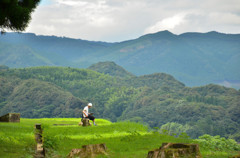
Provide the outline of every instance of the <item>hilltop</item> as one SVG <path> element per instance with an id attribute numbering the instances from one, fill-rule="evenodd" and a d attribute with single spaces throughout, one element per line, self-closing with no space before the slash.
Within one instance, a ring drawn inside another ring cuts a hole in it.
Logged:
<path id="1" fill-rule="evenodd" d="M 79 117 L 83 108 L 87 102 L 92 102 L 94 106 L 91 110 L 97 118 L 103 118 L 110 119 L 112 122 L 130 120 L 136 122 L 140 122 L 151 127 L 166 128 L 170 128 L 174 133 L 179 134 L 184 131 L 193 138 L 197 137 L 204 134 L 217 135 L 239 139 L 240 124 L 239 119 L 239 102 L 240 92 L 234 89 L 212 84 L 204 86 L 191 88 L 187 87 L 172 76 L 164 73 L 157 73 L 149 75 L 126 77 L 116 77 L 97 72 L 89 69 L 81 69 L 66 67 L 38 67 L 18 69 L 5 68 L 0 70 L 0 84 L 2 88 L 0 90 L 0 115 L 10 112 L 17 112 L 22 113 L 22 117 L 36 118 L 45 117 Z"/>
<path id="2" fill-rule="evenodd" d="M 38 36 L 34 34 L 26 33 L 16 34 L 18 33 L 10 33 L 0 36 L 0 65 L 6 65 L 13 68 L 20 68 L 34 66 L 67 66 L 81 68 L 86 68 L 98 62 L 113 61 L 123 67 L 131 73 L 135 75 L 144 75 L 161 72 L 173 75 L 175 78 L 189 86 L 199 86 L 212 83 L 225 85 L 236 88 L 240 88 L 239 84 L 240 72 L 237 68 L 240 62 L 240 34 L 225 34 L 217 32 L 199 33 L 185 33 L 180 35 L 176 35 L 168 31 L 163 31 L 152 34 L 147 34 L 136 39 L 115 43 L 98 42 L 52 36 Z"/>
<path id="3" fill-rule="evenodd" d="M 109 62 L 111 61 L 107 62 L 101 62 L 94 64 L 87 68 L 95 71 L 96 71 L 100 73 L 108 74 L 108 75 L 116 77 L 133 77 L 134 75 L 127 71 L 125 69 L 113 62 Z"/>

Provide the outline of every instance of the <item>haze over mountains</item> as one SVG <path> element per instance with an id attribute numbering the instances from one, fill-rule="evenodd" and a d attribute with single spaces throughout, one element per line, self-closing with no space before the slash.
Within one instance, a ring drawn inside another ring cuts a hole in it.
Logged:
<path id="1" fill-rule="evenodd" d="M 0 65 L 5 65 L 17 68 L 37 66 L 47 65 L 60 66 L 67 66 L 81 68 L 86 68 L 95 63 L 105 61 L 113 61 L 135 75 L 140 75 L 149 74 L 157 72 L 162 72 L 170 74 L 180 81 L 184 83 L 188 86 L 197 86 L 212 83 L 222 84 L 236 88 L 240 88 L 240 34 L 224 34 L 216 32 L 200 33 L 186 33 L 179 35 L 175 35 L 168 31 L 163 31 L 157 33 L 144 35 L 136 39 L 117 43 L 96 42 L 77 39 L 72 39 L 63 37 L 49 36 L 38 36 L 28 33 L 7 33 L 0 37 Z"/>

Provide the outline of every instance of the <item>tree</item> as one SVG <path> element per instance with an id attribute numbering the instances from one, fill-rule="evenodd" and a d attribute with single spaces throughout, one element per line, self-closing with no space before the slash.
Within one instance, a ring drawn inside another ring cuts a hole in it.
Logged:
<path id="1" fill-rule="evenodd" d="M 31 14 L 37 6 L 39 4 L 40 0 L 1 0 L 0 3 L 0 27 L 1 33 L 4 33 L 6 31 L 3 29 L 9 29 L 15 31 L 24 31 L 31 19 Z"/>

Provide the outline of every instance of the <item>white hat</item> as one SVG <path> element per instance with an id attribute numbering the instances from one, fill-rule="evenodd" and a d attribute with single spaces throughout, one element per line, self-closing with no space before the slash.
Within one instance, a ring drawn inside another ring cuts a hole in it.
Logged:
<path id="1" fill-rule="evenodd" d="M 92 103 L 88 103 L 88 106 L 92 106 Z"/>

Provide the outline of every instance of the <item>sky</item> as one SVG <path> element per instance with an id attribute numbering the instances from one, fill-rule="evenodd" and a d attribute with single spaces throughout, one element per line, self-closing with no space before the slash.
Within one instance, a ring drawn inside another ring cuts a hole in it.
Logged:
<path id="1" fill-rule="evenodd" d="M 34 33 L 38 35 L 50 35 L 95 41 L 118 42 L 137 38 L 145 34 L 168 30 L 175 34 L 179 34 L 187 32 L 206 32 L 215 31 L 223 33 L 240 34 L 240 0 L 41 0 L 39 5 L 32 14 L 32 19 L 26 31 Z"/>

